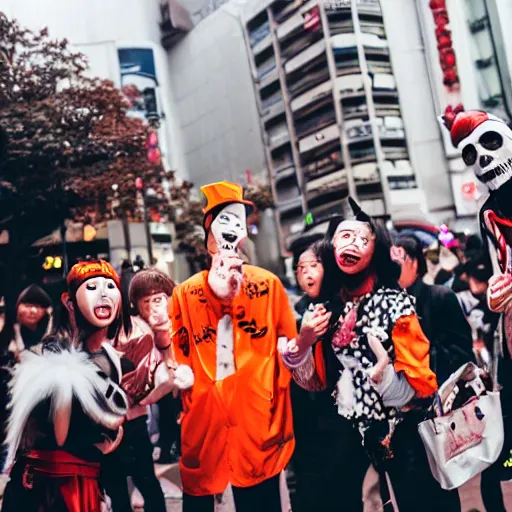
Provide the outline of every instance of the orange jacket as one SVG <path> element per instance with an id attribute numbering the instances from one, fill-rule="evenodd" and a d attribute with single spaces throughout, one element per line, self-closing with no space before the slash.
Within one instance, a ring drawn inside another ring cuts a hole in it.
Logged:
<path id="1" fill-rule="evenodd" d="M 235 373 L 221 381 L 216 381 L 216 329 L 219 320 L 226 312 L 208 287 L 206 271 L 197 274 L 176 288 L 173 293 L 171 305 L 172 337 L 177 363 L 190 365 L 195 375 L 195 382 L 191 390 L 183 393 L 182 450 L 180 468 L 184 491 L 192 495 L 208 495 L 222 493 L 229 483 L 239 487 L 253 486 L 279 473 L 287 465 L 294 449 L 294 442 L 289 384 L 291 376 L 282 363 L 277 350 L 277 337 L 284 336 L 291 340 L 296 337 L 295 319 L 284 288 L 275 275 L 257 267 L 244 265 L 244 283 L 241 293 L 234 300 L 230 312 L 233 320 Z"/>

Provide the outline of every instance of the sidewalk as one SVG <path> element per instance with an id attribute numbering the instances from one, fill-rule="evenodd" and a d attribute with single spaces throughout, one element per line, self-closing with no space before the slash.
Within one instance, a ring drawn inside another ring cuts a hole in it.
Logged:
<path id="1" fill-rule="evenodd" d="M 471 481 L 460 489 L 462 508 L 462 512 L 476 511 L 481 512 L 485 512 L 481 499 L 479 486 L 481 477 L 477 477 Z M 175 485 L 169 486 L 169 490 L 179 491 L 180 482 L 178 464 L 171 465 L 156 465 L 155 469 L 158 477 L 164 477 L 166 480 Z M 216 512 L 235 512 L 230 490 L 228 489 L 223 497 L 222 503 L 216 506 Z M 512 512 L 512 482 L 506 482 L 502 484 L 504 490 L 507 512 Z M 168 512 L 182 512 L 182 504 L 181 499 L 168 498 L 166 501 Z M 4 477 L 0 475 L 0 491 L 3 492 L 3 488 L 6 482 Z M 374 507 L 365 509 L 365 512 L 380 512 L 379 508 Z M 136 512 L 141 512 L 142 508 L 136 508 Z M 283 486 L 282 492 L 286 493 L 286 487 Z M 370 485 L 369 478 L 365 485 Z"/>
<path id="2" fill-rule="evenodd" d="M 462 508 L 462 512 L 468 512 L 472 511 L 485 512 L 480 493 L 480 477 L 478 476 L 469 482 L 460 489 Z M 235 512 L 230 490 L 228 489 L 223 498 L 223 503 L 217 506 L 215 512 Z M 505 496 L 505 501 L 507 512 L 512 512 L 512 482 L 504 482 L 502 485 Z M 167 499 L 167 512 L 182 512 L 181 500 Z M 374 508 L 367 507 L 364 512 L 381 512 L 382 508 Z M 169 477 L 176 471 L 176 468 L 171 468 L 163 474 Z M 369 477 L 366 482 L 366 485 L 372 485 Z M 281 492 L 287 492 L 285 486 Z"/>

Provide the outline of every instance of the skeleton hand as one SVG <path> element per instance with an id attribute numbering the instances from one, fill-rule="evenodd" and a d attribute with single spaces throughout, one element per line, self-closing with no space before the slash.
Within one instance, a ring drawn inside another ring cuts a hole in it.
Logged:
<path id="1" fill-rule="evenodd" d="M 212 265 L 208 275 L 208 283 L 211 288 L 217 297 L 221 299 L 233 299 L 240 291 L 243 278 L 243 272 L 242 267 L 243 261 L 234 251 L 220 250 L 213 257 Z"/>
<path id="2" fill-rule="evenodd" d="M 389 355 L 382 345 L 382 341 L 385 341 L 388 337 L 386 333 L 381 329 L 376 328 L 371 330 L 367 333 L 367 339 L 370 347 L 377 359 L 377 363 L 368 372 L 370 379 L 378 385 L 382 380 L 385 369 L 390 362 Z"/>
<path id="3" fill-rule="evenodd" d="M 489 281 L 489 286 L 487 294 L 488 304 L 491 311 L 498 313 L 502 313 L 505 309 L 512 299 L 512 276 L 509 274 L 494 274 Z"/>

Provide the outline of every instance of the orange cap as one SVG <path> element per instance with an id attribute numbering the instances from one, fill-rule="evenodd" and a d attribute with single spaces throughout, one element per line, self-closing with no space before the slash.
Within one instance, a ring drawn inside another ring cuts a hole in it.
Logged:
<path id="1" fill-rule="evenodd" d="M 205 215 L 214 208 L 222 204 L 235 203 L 241 203 L 255 208 L 254 204 L 250 201 L 243 199 L 243 188 L 237 184 L 223 181 L 221 182 L 214 183 L 201 187 L 201 189 L 207 200 L 207 204 L 203 211 Z"/>
<path id="2" fill-rule="evenodd" d="M 202 186 L 201 189 L 207 200 L 207 204 L 203 210 L 204 216 L 204 226 L 207 230 L 214 219 L 207 219 L 208 213 L 218 206 L 234 203 L 241 203 L 255 209 L 255 205 L 250 201 L 243 199 L 243 189 L 239 184 L 223 181 Z"/>
<path id="3" fill-rule="evenodd" d="M 77 288 L 85 281 L 94 277 L 104 277 L 113 279 L 119 289 L 120 289 L 120 278 L 110 263 L 103 260 L 96 261 L 85 261 L 77 263 L 73 266 L 68 274 L 66 279 L 68 286 L 73 285 Z"/>

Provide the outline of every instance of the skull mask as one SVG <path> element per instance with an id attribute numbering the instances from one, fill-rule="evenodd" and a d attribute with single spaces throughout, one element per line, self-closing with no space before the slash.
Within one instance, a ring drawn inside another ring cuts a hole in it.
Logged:
<path id="1" fill-rule="evenodd" d="M 512 132 L 504 122 L 488 114 L 489 119 L 478 126 L 466 138 L 462 139 L 458 146 L 462 153 L 462 157 L 466 165 L 473 166 L 476 177 L 491 190 L 497 190 L 512 177 Z"/>
<path id="2" fill-rule="evenodd" d="M 443 118 L 445 126 L 449 129 L 452 142 L 454 146 L 461 150 L 463 159 L 466 165 L 473 166 L 476 178 L 489 189 L 490 196 L 481 209 L 480 215 L 483 239 L 490 237 L 497 252 L 497 259 L 502 272 L 512 270 L 512 220 L 509 188 L 512 184 L 512 131 L 505 122 L 490 114 L 480 111 L 464 111 L 462 105 L 453 109 L 449 106 Z"/>

